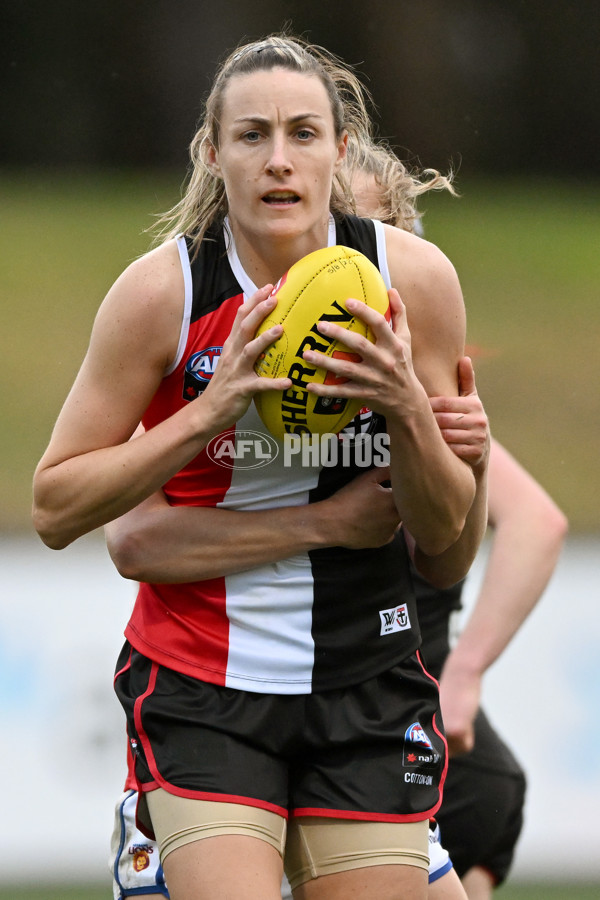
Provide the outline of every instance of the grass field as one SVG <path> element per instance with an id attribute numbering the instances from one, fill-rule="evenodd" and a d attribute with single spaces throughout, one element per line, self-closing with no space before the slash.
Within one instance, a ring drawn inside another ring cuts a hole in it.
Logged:
<path id="1" fill-rule="evenodd" d="M 597 463 L 600 440 L 600 356 L 597 351 L 600 321 L 600 184 L 526 181 L 459 182 L 462 199 L 432 195 L 425 219 L 428 238 L 439 244 L 457 266 L 468 310 L 468 342 L 476 347 L 477 380 L 496 435 L 550 491 L 569 516 L 572 531 L 600 531 L 600 468 Z M 33 469 L 46 444 L 55 419 L 84 354 L 94 314 L 108 288 L 126 264 L 148 246 L 147 228 L 155 215 L 179 198 L 179 178 L 145 172 L 49 173 L 37 171 L 0 174 L 3 211 L 0 227 L 3 264 L 0 270 L 0 327 L 3 335 L 0 452 L 2 459 L 0 529 L 29 529 L 30 486 Z"/>
<path id="2" fill-rule="evenodd" d="M 532 884 L 506 885 L 497 890 L 493 896 L 498 900 L 597 900 L 600 895 L 600 884 L 591 885 L 577 884 L 555 884 L 549 883 Z M 96 886 L 81 887 L 15 888 L 0 891 L 0 900 L 111 900 L 112 894 L 110 888 L 100 888 Z"/>

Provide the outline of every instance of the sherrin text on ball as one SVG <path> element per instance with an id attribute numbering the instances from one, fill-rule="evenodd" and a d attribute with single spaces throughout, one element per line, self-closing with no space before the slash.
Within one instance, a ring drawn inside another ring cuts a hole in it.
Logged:
<path id="1" fill-rule="evenodd" d="M 346 300 L 352 298 L 363 302 L 383 315 L 389 316 L 389 300 L 385 283 L 377 267 L 361 252 L 338 245 L 315 251 L 296 262 L 272 289 L 278 300 L 277 306 L 260 325 L 257 335 L 279 323 L 284 327 L 283 333 L 256 362 L 255 369 L 260 376 L 290 378 L 293 384 L 288 390 L 259 393 L 255 397 L 255 404 L 264 424 L 276 438 L 281 439 L 287 434 L 314 434 L 337 433 L 347 425 L 360 410 L 362 403 L 357 399 L 320 397 L 307 391 L 305 386 L 310 382 L 330 384 L 340 383 L 336 376 L 307 362 L 302 355 L 307 350 L 317 351 L 331 357 L 359 359 L 340 342 L 321 333 L 317 326 L 319 321 L 329 321 L 374 341 L 369 327 L 346 309 Z"/>

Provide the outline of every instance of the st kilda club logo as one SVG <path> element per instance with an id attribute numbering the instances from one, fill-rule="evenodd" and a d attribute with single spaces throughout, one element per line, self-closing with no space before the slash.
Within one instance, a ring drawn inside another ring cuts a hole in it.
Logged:
<path id="1" fill-rule="evenodd" d="M 222 346 L 211 346 L 193 354 L 186 363 L 184 374 L 183 399 L 189 401 L 196 399 L 206 388 L 214 373 L 222 352 Z"/>

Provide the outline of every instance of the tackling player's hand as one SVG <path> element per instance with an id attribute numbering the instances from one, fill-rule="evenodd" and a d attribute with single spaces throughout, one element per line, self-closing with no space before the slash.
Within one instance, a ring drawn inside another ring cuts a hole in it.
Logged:
<path id="1" fill-rule="evenodd" d="M 487 463 L 489 454 L 490 436 L 488 420 L 482 403 L 477 392 L 472 362 L 469 357 L 463 357 L 458 363 L 459 387 L 459 397 L 431 397 L 430 403 L 440 430 L 446 442 L 456 455 L 470 464 L 473 468 L 484 467 Z"/>
<path id="2" fill-rule="evenodd" d="M 340 546 L 351 549 L 376 548 L 389 543 L 393 538 L 400 524 L 399 518 L 391 489 L 382 485 L 390 476 L 389 469 L 385 467 L 376 467 L 357 477 L 326 500 L 322 505 L 327 505 L 331 518 L 331 530 L 332 546 Z"/>

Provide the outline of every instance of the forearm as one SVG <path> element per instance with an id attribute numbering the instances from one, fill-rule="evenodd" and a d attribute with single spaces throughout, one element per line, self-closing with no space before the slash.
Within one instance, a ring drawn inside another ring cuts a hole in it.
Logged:
<path id="1" fill-rule="evenodd" d="M 61 549 L 82 535 L 120 516 L 136 506 L 158 489 L 204 447 L 212 434 L 207 423 L 205 427 L 195 422 L 188 407 L 155 428 L 135 438 L 113 446 L 96 449 L 50 465 L 40 464 L 34 480 L 34 499 L 33 516 L 36 529 L 46 544 L 54 549 Z M 201 409 L 197 408 L 194 412 L 196 418 Z"/>
<path id="2" fill-rule="evenodd" d="M 467 515 L 463 529 L 458 539 L 443 553 L 436 555 L 426 555 L 417 543 L 414 550 L 414 562 L 420 574 L 436 587 L 441 589 L 449 587 L 461 580 L 466 576 L 474 560 L 487 528 L 487 467 L 483 467 L 475 475 L 475 497 Z"/>
<path id="3" fill-rule="evenodd" d="M 528 515 L 505 521 L 496 528 L 490 555 L 479 594 L 469 619 L 447 663 L 449 669 L 462 671 L 481 677 L 508 645 L 543 593 L 558 561 L 566 530 L 566 521 L 558 509 L 550 506 L 545 512 L 540 511 L 540 519 Z"/>
<path id="4" fill-rule="evenodd" d="M 197 507 L 174 507 L 149 501 L 136 512 L 136 527 L 132 531 L 127 515 L 106 526 L 107 545 L 112 559 L 121 575 L 134 580 L 155 583 L 186 583 L 230 575 L 330 544 L 335 537 L 335 524 L 323 504 L 243 512 Z"/>
<path id="5" fill-rule="evenodd" d="M 410 414 L 388 421 L 391 455 L 391 480 L 397 507 L 405 529 L 412 535 L 421 556 L 437 557 L 452 547 L 463 533 L 475 497 L 475 482 L 471 468 L 451 451 L 443 440 L 425 394 L 424 402 Z M 482 530 L 478 528 L 473 531 L 481 538 Z M 478 508 L 470 515 L 473 522 Z M 479 516 L 485 519 L 485 510 Z"/>
<path id="6" fill-rule="evenodd" d="M 120 573 L 126 577 L 142 581 L 175 583 L 201 580 L 228 575 L 322 547 L 339 546 L 351 549 L 377 548 L 391 541 L 400 523 L 391 492 L 380 484 L 389 476 L 387 470 L 373 469 L 359 476 L 327 499 L 303 506 L 279 507 L 256 511 L 237 511 L 206 507 L 170 507 L 163 493 L 159 492 L 121 518 L 108 524 L 105 529 L 109 551 Z"/>

